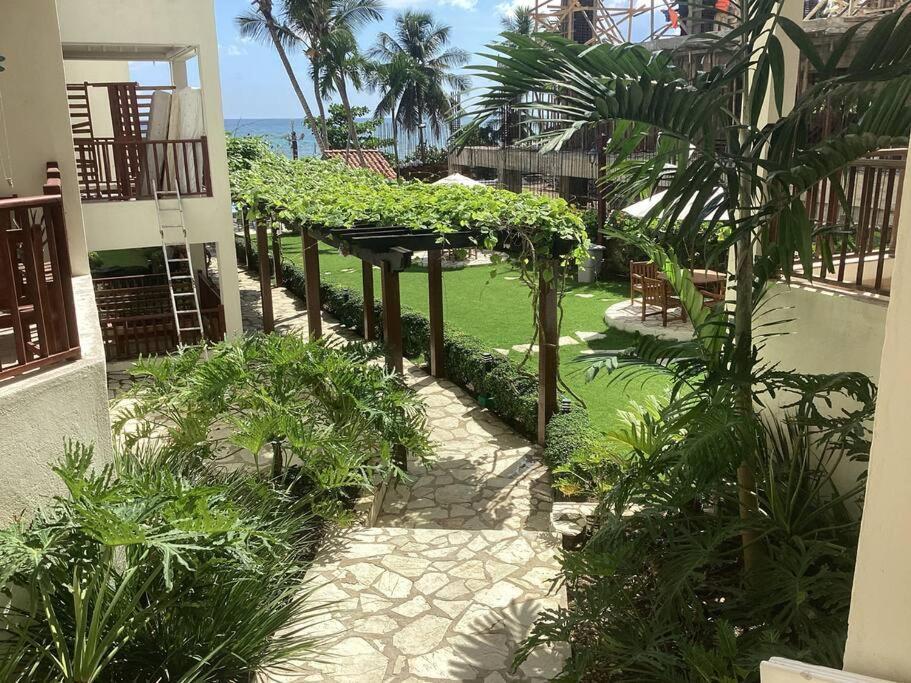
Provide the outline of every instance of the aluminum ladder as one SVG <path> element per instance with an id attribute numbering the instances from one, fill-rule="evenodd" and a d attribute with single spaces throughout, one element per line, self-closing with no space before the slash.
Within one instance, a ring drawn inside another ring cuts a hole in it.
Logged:
<path id="1" fill-rule="evenodd" d="M 166 274 L 174 318 L 178 344 L 193 343 L 204 341 L 204 331 L 198 293 L 198 287 L 194 272 L 189 241 L 184 218 L 184 213 L 178 184 L 175 178 L 173 191 L 163 191 L 153 186 L 154 197 Z M 190 287 L 186 288 L 188 282 Z"/>

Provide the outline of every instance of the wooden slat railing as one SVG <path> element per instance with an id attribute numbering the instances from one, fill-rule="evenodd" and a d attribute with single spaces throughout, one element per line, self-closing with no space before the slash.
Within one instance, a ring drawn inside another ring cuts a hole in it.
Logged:
<path id="1" fill-rule="evenodd" d="M 212 196 L 211 177 L 207 138 L 152 141 L 134 141 L 92 137 L 74 139 L 74 144 L 81 197 L 85 200 L 118 201 L 153 198 L 153 189 L 170 192 L 177 190 L 185 197 Z"/>
<path id="2" fill-rule="evenodd" d="M 850 165 L 836 181 L 844 188 L 848 212 L 838 198 L 837 187 L 832 181 L 826 180 L 813 187 L 806 195 L 807 211 L 818 233 L 814 246 L 815 256 L 812 279 L 843 287 L 888 294 L 891 286 L 891 270 L 894 259 L 902 188 L 907 158 L 907 149 L 884 149 Z"/>
<path id="3" fill-rule="evenodd" d="M 62 199 L 60 177 L 56 162 L 49 162 L 47 166 L 47 179 L 42 196 L 0 199 L 0 381 L 34 370 L 81 357 L 72 284 L 72 277 Z"/>
<path id="4" fill-rule="evenodd" d="M 173 310 L 168 286 L 161 275 L 147 275 L 94 279 L 95 294 L 106 357 L 109 361 L 132 359 L 138 356 L 167 353 L 177 349 L 178 338 L 175 330 Z M 207 277 L 200 274 L 199 280 L 201 312 L 203 324 L 203 338 L 214 341 L 223 339 L 225 332 L 224 309 L 217 290 Z M 197 342 L 199 338 L 186 340 L 186 333 L 184 341 Z"/>

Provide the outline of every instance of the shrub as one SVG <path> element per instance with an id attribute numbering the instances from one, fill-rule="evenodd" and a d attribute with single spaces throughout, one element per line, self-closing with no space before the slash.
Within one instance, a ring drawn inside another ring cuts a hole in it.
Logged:
<path id="1" fill-rule="evenodd" d="M 580 407 L 574 407 L 569 413 L 556 413 L 547 426 L 544 460 L 554 474 L 554 487 L 567 496 L 579 495 L 596 496 L 608 489 L 619 478 L 628 449 L 605 440 L 605 435 L 593 426 L 587 411 Z"/>
<path id="2" fill-rule="evenodd" d="M 219 473 L 197 458 L 198 448 L 163 439 L 154 452 L 147 445 L 119 452 L 116 469 L 91 470 L 92 449 L 70 444 L 55 471 L 70 491 L 27 523 L 19 523 L 0 532 L 0 588 L 16 601 L 0 612 L 0 679 L 12 681 L 111 681 L 196 680 L 249 680 L 266 669 L 311 655 L 315 644 L 301 632 L 318 615 L 310 608 L 302 582 L 315 537 L 313 518 L 306 513 L 307 501 L 289 495 L 247 472 Z"/>

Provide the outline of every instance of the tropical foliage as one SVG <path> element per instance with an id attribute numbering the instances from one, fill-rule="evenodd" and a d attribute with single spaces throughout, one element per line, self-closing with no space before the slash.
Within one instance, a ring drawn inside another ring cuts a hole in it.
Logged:
<path id="1" fill-rule="evenodd" d="M 573 607 L 541 618 L 521 657 L 543 642 L 569 641 L 576 644 L 563 676 L 643 680 L 757 680 L 759 660 L 774 653 L 838 667 L 843 649 L 863 482 L 843 474 L 848 462 L 864 462 L 876 389 L 861 375 L 806 376 L 762 363 L 764 337 L 785 331 L 759 325 L 769 281 L 790 276 L 796 259 L 807 273 L 814 258 L 825 258 L 826 235 L 810 222 L 801 194 L 825 178 L 838 187 L 842 170 L 855 159 L 883 147 L 907 146 L 911 121 L 911 19 L 901 9 L 840 36 L 824 59 L 798 24 L 783 17 L 781 0 L 750 0 L 736 7 L 743 17 L 730 32 L 700 36 L 706 48 L 722 57 L 710 71 L 689 74 L 675 65 L 673 53 L 653 53 L 641 45 L 577 45 L 552 35 L 509 35 L 507 42 L 490 45 L 492 64 L 477 68 L 494 83 L 478 100 L 475 119 L 463 132 L 466 140 L 508 105 L 524 113 L 532 129 L 541 106 L 556 112 L 563 125 L 539 128 L 533 140 L 545 151 L 559 148 L 581 128 L 609 121 L 614 127 L 604 179 L 609 201 L 625 202 L 653 191 L 660 178 L 669 186 L 646 216 L 612 235 L 630 242 L 659 265 L 692 319 L 696 335 L 691 343 L 675 344 L 644 340 L 626 356 L 596 359 L 591 374 L 625 365 L 666 372 L 675 384 L 668 402 L 633 410 L 608 439 L 629 451 L 618 480 L 603 493 L 599 530 L 580 553 L 566 555 L 564 564 Z M 734 299 L 725 306 L 707 309 L 685 266 L 721 261 L 734 248 Z M 783 43 L 791 41 L 815 71 L 812 83 L 789 105 Z M 821 138 L 813 119 L 822 106 L 859 112 L 844 128 Z M 630 154 L 657 129 L 657 153 L 646 159 L 633 159 Z"/>
<path id="2" fill-rule="evenodd" d="M 382 120 L 378 118 L 363 119 L 370 110 L 366 107 L 352 107 L 351 112 L 355 119 L 356 136 L 362 148 L 367 149 L 375 149 L 388 146 L 392 140 L 376 137 L 376 129 L 381 125 Z M 327 123 L 328 140 L 331 147 L 337 149 L 344 149 L 349 143 L 349 132 L 346 108 L 338 104 L 330 104 L 329 109 Z"/>
<path id="3" fill-rule="evenodd" d="M 168 441 L 153 448 L 136 446 L 120 451 L 115 466 L 93 471 L 91 449 L 72 443 L 55 470 L 69 492 L 29 520 L 0 531 L 0 581 L 7 603 L 0 613 L 0 678 L 5 681 L 88 683 L 95 681 L 234 681 L 314 655 L 314 642 L 303 633 L 324 611 L 309 605 L 303 578 L 316 535 L 308 496 L 291 495 L 262 479 L 241 473 L 228 474 L 208 466 L 205 443 L 190 445 Z"/>
<path id="4" fill-rule="evenodd" d="M 456 185 L 430 185 L 419 182 L 396 183 L 368 170 L 348 168 L 339 162 L 308 159 L 293 162 L 271 153 L 249 170 L 241 169 L 231 175 L 232 195 L 235 202 L 249 211 L 251 216 L 270 215 L 289 224 L 348 228 L 358 224 L 391 225 L 439 231 L 443 240 L 446 233 L 458 230 L 477 230 L 480 235 L 479 242 L 491 245 L 496 243 L 502 231 L 511 236 L 518 247 L 526 250 L 530 263 L 539 251 L 546 258 L 557 239 L 582 247 L 587 240 L 579 214 L 562 200 L 484 187 L 468 187 Z"/>
<path id="5" fill-rule="evenodd" d="M 285 460 L 287 486 L 308 491 L 318 516 L 339 521 L 346 516 L 360 490 L 402 474 L 392 458 L 393 446 L 402 445 L 417 459 L 429 457 L 431 450 L 426 431 L 423 406 L 397 376 L 370 362 L 379 350 L 359 344 L 335 345 L 308 342 L 296 335 L 256 335 L 208 349 L 189 347 L 167 357 L 140 360 L 131 371 L 136 381 L 118 406 L 115 424 L 127 444 L 138 443 L 165 432 L 171 441 L 188 446 L 201 442 L 206 444 L 205 458 L 234 461 L 246 459 L 260 470 L 263 456 L 273 460 L 273 472 L 280 470 L 274 458 Z"/>

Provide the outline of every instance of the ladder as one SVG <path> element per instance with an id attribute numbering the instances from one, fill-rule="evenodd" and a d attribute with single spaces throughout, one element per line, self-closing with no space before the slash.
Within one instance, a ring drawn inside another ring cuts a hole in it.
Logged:
<path id="1" fill-rule="evenodd" d="M 173 311 L 178 344 L 195 343 L 196 339 L 202 342 L 204 338 L 203 322 L 200 308 L 197 284 L 194 273 L 179 186 L 175 178 L 173 191 L 159 190 L 153 179 L 153 191 L 168 285 Z"/>

